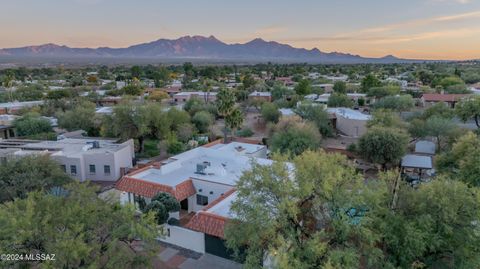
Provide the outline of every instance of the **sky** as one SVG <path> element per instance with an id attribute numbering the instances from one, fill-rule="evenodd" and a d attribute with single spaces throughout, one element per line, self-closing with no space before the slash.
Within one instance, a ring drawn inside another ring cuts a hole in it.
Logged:
<path id="1" fill-rule="evenodd" d="M 345 52 L 371 57 L 381 57 L 387 55 L 413 59 L 480 59 L 480 0 L 0 0 L 0 48 L 4 48 L 53 43 L 75 47 L 123 47 L 164 38 L 176 38 L 187 35 L 213 35 L 226 43 L 242 43 L 258 37 L 309 49 L 316 48 L 326 52 Z"/>

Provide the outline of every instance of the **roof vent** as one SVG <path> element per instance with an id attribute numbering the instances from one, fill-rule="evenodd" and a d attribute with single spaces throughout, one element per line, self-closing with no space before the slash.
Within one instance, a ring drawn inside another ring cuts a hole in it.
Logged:
<path id="1" fill-rule="evenodd" d="M 196 168 L 196 172 L 194 173 L 204 175 L 207 173 L 205 171 L 208 165 L 206 162 L 202 162 L 204 163 L 197 163 Z"/>

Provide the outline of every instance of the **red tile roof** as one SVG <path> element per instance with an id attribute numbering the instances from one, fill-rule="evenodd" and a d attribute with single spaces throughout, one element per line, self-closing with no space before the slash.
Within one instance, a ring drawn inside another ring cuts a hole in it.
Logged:
<path id="1" fill-rule="evenodd" d="M 178 201 L 181 201 L 197 193 L 193 185 L 193 183 L 191 179 L 188 179 L 188 180 L 181 183 L 175 186 L 175 193 L 174 195 Z"/>
<path id="2" fill-rule="evenodd" d="M 224 231 L 225 225 L 228 219 L 227 218 L 203 211 L 197 213 L 185 227 L 197 231 L 202 232 L 206 234 L 215 236 L 220 238 L 224 238 Z"/>
<path id="3" fill-rule="evenodd" d="M 217 215 L 206 211 L 211 208 L 235 192 L 235 188 L 232 188 L 223 195 L 209 204 L 205 207 L 192 218 L 189 223 L 186 224 L 186 228 L 201 232 L 221 238 L 225 238 L 224 233 L 225 225 L 229 219 L 225 217 Z"/>
<path id="4" fill-rule="evenodd" d="M 165 185 L 146 181 L 128 176 L 123 176 L 116 184 L 116 188 L 119 190 L 132 193 L 146 197 L 151 198 L 160 192 L 165 192 L 169 193 L 175 197 L 179 202 L 190 196 L 195 194 L 196 192 L 191 179 L 189 179 L 175 186 L 175 188 Z"/>
<path id="5" fill-rule="evenodd" d="M 464 97 L 469 96 L 468 94 L 423 94 L 422 97 L 425 101 L 430 102 L 454 102 Z"/>

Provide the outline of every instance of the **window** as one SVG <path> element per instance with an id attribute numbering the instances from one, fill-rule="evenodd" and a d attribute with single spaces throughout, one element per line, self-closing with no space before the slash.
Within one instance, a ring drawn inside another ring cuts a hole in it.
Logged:
<path id="1" fill-rule="evenodd" d="M 67 172 L 66 169 L 66 165 L 60 165 L 60 166 L 62 170 L 62 171 L 66 173 Z"/>
<path id="2" fill-rule="evenodd" d="M 197 205 L 201 205 L 204 206 L 208 204 L 208 197 L 203 195 L 198 195 L 198 193 L 196 197 L 197 199 Z"/>
<path id="3" fill-rule="evenodd" d="M 77 167 L 75 165 L 71 165 L 70 168 L 71 173 L 72 175 L 76 175 L 77 173 Z"/>
<path id="4" fill-rule="evenodd" d="M 106 175 L 110 175 L 111 170 L 110 172 L 110 166 L 108 165 L 104 165 L 104 174 Z"/>
<path id="5" fill-rule="evenodd" d="M 95 174 L 96 173 L 96 169 L 95 165 L 89 165 L 89 170 L 90 174 Z"/>

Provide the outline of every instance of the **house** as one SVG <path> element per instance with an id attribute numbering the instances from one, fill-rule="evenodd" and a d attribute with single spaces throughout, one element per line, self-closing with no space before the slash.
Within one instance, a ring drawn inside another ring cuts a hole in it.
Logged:
<path id="1" fill-rule="evenodd" d="M 271 94 L 270 92 L 261 92 L 255 91 L 251 93 L 250 93 L 248 97 L 249 100 L 252 101 L 254 100 L 267 102 L 271 102 L 272 99 Z"/>
<path id="2" fill-rule="evenodd" d="M 275 78 L 275 81 L 277 81 L 281 83 L 285 86 L 292 86 L 296 84 L 297 83 L 292 80 L 292 77 L 279 77 Z"/>
<path id="3" fill-rule="evenodd" d="M 5 114 L 14 114 L 18 113 L 21 109 L 36 107 L 41 105 L 45 102 L 41 101 L 28 101 L 24 102 L 14 102 L 0 103 L 0 115 Z"/>
<path id="4" fill-rule="evenodd" d="M 217 93 L 215 92 L 207 92 L 195 91 L 193 92 L 180 92 L 176 94 L 173 95 L 173 99 L 174 101 L 179 103 L 183 103 L 191 99 L 192 98 L 198 98 L 198 99 L 210 102 L 215 102 Z"/>
<path id="5" fill-rule="evenodd" d="M 454 108 L 456 103 L 465 98 L 471 95 L 467 94 L 449 94 L 439 93 L 441 94 L 435 93 L 426 93 L 422 95 L 421 100 L 423 106 L 426 107 L 430 106 L 434 104 L 442 102 L 448 105 L 449 107 Z"/>
<path id="6" fill-rule="evenodd" d="M 234 186 L 244 171 L 249 170 L 253 161 L 262 165 L 271 165 L 273 161 L 266 159 L 267 151 L 266 146 L 248 143 L 232 142 L 224 145 L 219 140 L 214 142 L 191 150 L 169 158 L 159 164 L 148 166 L 128 174 L 117 182 L 116 187 L 121 193 L 121 200 L 123 204 L 130 203 L 135 204 L 138 199 L 143 198 L 148 204 L 152 197 L 161 192 L 168 192 L 177 199 L 181 206 L 180 212 L 170 213 L 171 217 L 179 219 L 180 226 L 166 225 L 168 235 L 160 240 L 201 253 L 208 253 L 228 258 L 230 254 L 224 245 L 224 230 L 226 222 L 231 218 L 230 205 L 235 198 L 235 191 Z"/>
<path id="7" fill-rule="evenodd" d="M 325 93 L 320 95 L 312 94 L 305 96 L 305 99 L 312 100 L 317 103 L 326 104 L 327 104 L 329 99 L 331 95 L 330 93 Z M 356 103 L 358 103 L 358 100 L 361 99 L 365 100 L 367 97 L 367 95 L 362 93 L 348 93 L 346 94 L 348 98 Z"/>
<path id="8" fill-rule="evenodd" d="M 296 115 L 296 114 L 293 109 L 287 108 L 280 108 L 279 111 L 282 117 L 287 117 Z"/>
<path id="9" fill-rule="evenodd" d="M 81 181 L 91 180 L 92 181 L 116 181 L 132 167 L 134 155 L 134 147 L 133 140 L 129 140 L 123 143 L 118 143 L 114 140 L 91 138 L 68 138 L 55 141 L 43 141 L 16 139 L 10 139 L 0 140 L 0 149 L 8 150 L 8 154 L 0 157 L 8 158 L 13 157 L 40 154 L 44 154 L 48 155 L 59 163 L 62 169 L 68 174 Z"/>
<path id="10" fill-rule="evenodd" d="M 364 114 L 359 111 L 348 108 L 327 108 L 327 112 L 332 116 L 333 120 L 333 126 L 340 132 L 345 135 L 352 137 L 359 137 L 366 133 L 367 129 L 366 123 L 371 119 L 371 115 Z"/>

